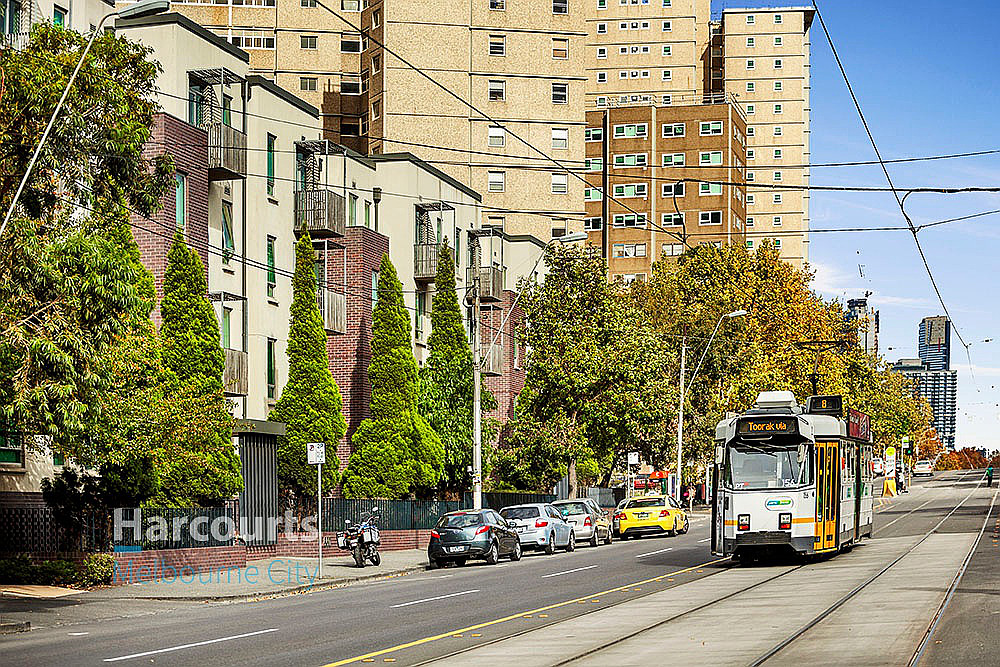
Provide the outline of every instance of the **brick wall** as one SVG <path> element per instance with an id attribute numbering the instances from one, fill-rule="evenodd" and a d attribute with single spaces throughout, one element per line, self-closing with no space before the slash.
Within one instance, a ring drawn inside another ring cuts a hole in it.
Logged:
<path id="1" fill-rule="evenodd" d="M 521 351 L 520 368 L 515 368 L 514 335 L 523 325 L 524 314 L 520 306 L 515 306 L 497 343 L 503 350 L 503 366 L 502 375 L 486 377 L 486 385 L 497 400 L 498 408 L 488 416 L 498 419 L 503 427 L 514 418 L 516 398 L 523 389 L 526 375 L 523 366 L 523 348 Z M 492 308 L 483 311 L 483 335 L 495 336 L 502 322 L 506 312 L 510 310 L 516 295 L 512 290 L 504 290 L 503 301 L 495 304 Z M 484 355 L 490 341 L 486 340 L 483 345 Z"/>
<path id="2" fill-rule="evenodd" d="M 209 197 L 207 132 L 165 113 L 155 114 L 151 140 L 146 145 L 143 152 L 145 158 L 150 159 L 165 152 L 173 157 L 176 170 L 186 176 L 186 199 L 187 217 L 184 231 L 188 245 L 198 251 L 204 264 L 207 278 L 209 230 L 208 232 Z M 139 247 L 143 264 L 154 275 L 158 301 L 164 296 L 162 290 L 168 254 L 176 227 L 176 197 L 174 189 L 170 190 L 163 199 L 163 207 L 148 219 L 133 214 L 131 219 L 133 235 Z M 153 320 L 158 326 L 160 322 L 159 303 L 152 313 Z"/>
<path id="3" fill-rule="evenodd" d="M 255 545 L 247 547 L 247 560 L 253 560 L 282 557 L 316 558 L 317 554 L 317 544 L 314 533 L 304 533 L 294 539 L 285 534 L 279 534 L 277 543 L 273 545 Z M 380 530 L 381 543 L 380 551 L 388 551 L 414 549 L 426 549 L 430 538 L 430 530 Z M 325 543 L 324 550 L 324 557 L 345 556 L 349 553 L 336 547 L 336 532 L 324 532 Z"/>
<path id="4" fill-rule="evenodd" d="M 247 548 L 243 545 L 165 550 L 154 550 L 132 553 L 115 553 L 116 566 L 113 584 L 117 585 L 165 579 L 170 580 L 176 577 L 180 580 L 202 573 L 245 567 L 247 560 Z"/>

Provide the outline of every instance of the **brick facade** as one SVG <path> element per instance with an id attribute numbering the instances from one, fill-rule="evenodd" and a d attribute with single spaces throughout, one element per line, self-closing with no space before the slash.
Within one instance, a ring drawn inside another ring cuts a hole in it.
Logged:
<path id="1" fill-rule="evenodd" d="M 206 280 L 208 275 L 209 209 L 208 148 L 207 132 L 166 113 L 155 114 L 151 138 L 143 150 L 144 158 L 151 159 L 167 151 L 172 156 L 177 172 L 184 174 L 186 182 L 186 219 L 184 232 L 189 246 L 198 251 L 205 266 Z M 147 219 L 132 214 L 132 232 L 140 250 L 142 263 L 154 275 L 158 302 L 152 313 L 153 320 L 158 326 L 160 322 L 159 300 L 163 297 L 163 282 L 167 265 L 167 258 L 176 226 L 176 192 L 172 189 L 164 196 L 162 208 Z"/>
<path id="2" fill-rule="evenodd" d="M 515 417 L 516 400 L 524 386 L 526 374 L 524 367 L 523 349 L 516 353 L 515 337 L 523 326 L 524 314 L 519 305 L 514 307 L 502 334 L 497 342 L 498 346 L 502 344 L 503 355 L 502 375 L 486 377 L 486 385 L 497 400 L 498 408 L 488 416 L 498 419 L 503 427 Z M 505 314 L 510 310 L 517 293 L 511 290 L 503 290 L 503 301 L 496 304 L 491 308 L 483 310 L 483 334 L 484 342 L 482 347 L 484 354 L 504 319 Z M 491 340 L 486 340 L 487 335 Z"/>

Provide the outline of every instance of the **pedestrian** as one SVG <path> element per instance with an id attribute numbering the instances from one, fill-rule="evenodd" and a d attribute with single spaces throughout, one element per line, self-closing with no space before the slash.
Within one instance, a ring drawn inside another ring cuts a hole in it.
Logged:
<path id="1" fill-rule="evenodd" d="M 986 470 L 987 486 L 990 487 L 992 486 L 993 478 L 993 469 L 992 465 L 989 465 Z"/>

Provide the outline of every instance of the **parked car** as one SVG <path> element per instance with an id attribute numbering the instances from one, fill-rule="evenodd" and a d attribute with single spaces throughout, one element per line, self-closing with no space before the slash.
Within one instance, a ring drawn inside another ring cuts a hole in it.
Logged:
<path id="1" fill-rule="evenodd" d="M 933 463 L 929 460 L 923 459 L 916 462 L 912 470 L 912 476 L 933 476 Z"/>
<path id="2" fill-rule="evenodd" d="M 665 533 L 670 536 L 688 532 L 690 523 L 686 513 L 672 496 L 651 495 L 632 498 L 616 514 L 618 525 L 616 536 L 625 539 L 646 534 Z"/>
<path id="3" fill-rule="evenodd" d="M 882 476 L 884 473 L 884 462 L 882 458 L 876 457 L 872 459 L 872 472 L 874 476 Z"/>
<path id="4" fill-rule="evenodd" d="M 562 500 L 551 503 L 570 524 L 574 529 L 576 539 L 582 542 L 589 542 L 590 546 L 596 547 L 602 542 L 609 545 L 613 541 L 611 522 L 609 513 L 601 509 L 595 501 L 589 498 L 572 500 Z"/>
<path id="5" fill-rule="evenodd" d="M 576 536 L 573 528 L 551 504 L 543 503 L 533 503 L 502 508 L 500 514 L 517 532 L 522 548 L 528 550 L 542 550 L 547 554 L 553 554 L 556 548 L 563 548 L 568 552 L 575 550 Z"/>
<path id="6" fill-rule="evenodd" d="M 614 536 L 619 536 L 619 524 L 620 520 L 619 517 L 621 512 L 631 499 L 628 497 L 619 502 L 612 514 L 612 532 Z"/>
<path id="7" fill-rule="evenodd" d="M 522 553 L 522 547 L 516 531 L 494 510 L 485 509 L 450 512 L 441 516 L 431 531 L 428 552 L 430 568 L 440 567 L 449 562 L 462 566 L 471 558 L 481 558 L 488 564 L 496 564 L 501 557 L 509 557 L 512 562 L 520 560 Z"/>

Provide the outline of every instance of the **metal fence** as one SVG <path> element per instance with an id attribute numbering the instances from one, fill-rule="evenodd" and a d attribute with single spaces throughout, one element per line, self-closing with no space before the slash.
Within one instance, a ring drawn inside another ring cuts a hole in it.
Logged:
<path id="1" fill-rule="evenodd" d="M 138 508 L 123 508 L 115 511 L 117 520 L 121 523 L 121 529 L 115 537 L 113 546 L 119 550 L 138 549 L 149 550 L 228 546 L 234 543 L 238 517 L 234 506 L 221 507 L 157 508 L 148 507 Z"/>
<path id="2" fill-rule="evenodd" d="M 60 525 L 52 508 L 45 506 L 0 506 L 0 553 L 45 553 L 91 551 L 106 550 L 110 543 L 109 518 L 101 513 L 87 512 L 77 519 L 75 528 L 68 530 Z"/>

